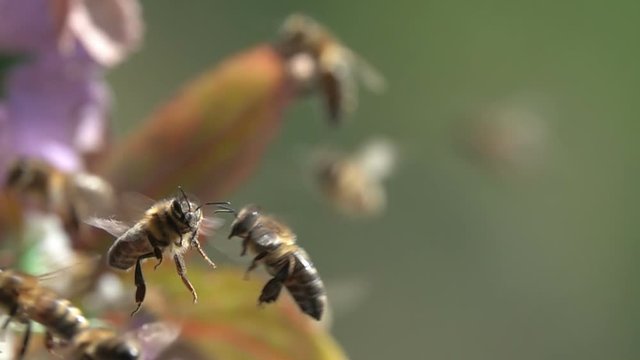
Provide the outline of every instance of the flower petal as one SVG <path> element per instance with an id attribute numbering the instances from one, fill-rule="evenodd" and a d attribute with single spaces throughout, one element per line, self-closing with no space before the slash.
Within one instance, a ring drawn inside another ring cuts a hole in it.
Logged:
<path id="1" fill-rule="evenodd" d="M 133 50 L 137 49 L 141 42 L 143 33 L 143 24 L 140 5 L 136 0 L 85 0 L 76 2 L 69 14 L 68 25 L 70 30 L 96 61 L 105 66 L 114 66 Z"/>
<path id="2" fill-rule="evenodd" d="M 98 126 L 106 120 L 109 103 L 108 91 L 104 85 L 100 68 L 80 52 L 71 57 L 65 57 L 55 52 L 44 54 L 35 60 L 16 67 L 10 74 L 7 80 L 6 121 L 9 151 L 16 155 L 28 155 L 43 158 L 62 169 L 72 171 L 82 168 L 82 163 L 79 151 L 92 150 L 102 145 L 102 136 L 98 135 L 96 129 L 104 130 L 104 125 Z M 86 131 L 87 127 L 95 129 L 90 138 L 78 139 L 78 129 L 80 124 L 85 124 L 79 129 Z"/>
<path id="3" fill-rule="evenodd" d="M 55 44 L 56 33 L 54 30 L 54 21 L 49 0 L 0 0 L 0 49 L 10 52 L 31 52 L 48 48 Z"/>

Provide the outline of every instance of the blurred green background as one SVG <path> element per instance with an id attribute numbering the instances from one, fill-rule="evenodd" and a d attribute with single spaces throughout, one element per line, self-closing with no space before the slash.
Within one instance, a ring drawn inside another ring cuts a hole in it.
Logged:
<path id="1" fill-rule="evenodd" d="M 288 109 L 281 134 L 268 151 L 255 176 L 229 199 L 238 205 L 254 201 L 291 223 L 327 282 L 344 277 L 359 277 L 371 283 L 369 294 L 352 311 L 335 319 L 334 334 L 353 359 L 387 359 L 391 357 L 429 359 L 633 359 L 640 356 L 637 270 L 637 224 L 638 174 L 636 137 L 639 109 L 634 104 L 640 91 L 638 31 L 640 3 L 636 1 L 392 1 L 323 1 L 303 8 L 298 1 L 143 1 L 147 32 L 143 49 L 109 75 L 117 99 L 116 128 L 121 134 L 174 94 L 183 83 L 227 56 L 274 37 L 280 22 L 292 11 L 302 11 L 322 22 L 382 71 L 390 84 L 387 93 L 379 97 L 362 92 L 361 107 L 350 124 L 340 130 L 327 127 L 317 98 L 305 100 Z M 372 220 L 348 220 L 334 213 L 315 192 L 304 174 L 306 153 L 317 145 L 333 144 L 352 149 L 372 135 L 385 135 L 400 144 L 401 158 L 395 177 L 389 182 L 389 206 L 386 215 Z M 531 96 L 534 110 L 541 112 L 548 132 L 542 164 L 525 174 L 496 172 L 461 155 L 454 143 L 456 124 L 478 106 Z"/>

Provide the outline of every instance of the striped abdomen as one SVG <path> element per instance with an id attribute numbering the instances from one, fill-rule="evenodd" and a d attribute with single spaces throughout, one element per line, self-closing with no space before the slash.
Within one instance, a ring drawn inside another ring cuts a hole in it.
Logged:
<path id="1" fill-rule="evenodd" d="M 292 254 L 295 261 L 295 266 L 293 272 L 284 283 L 285 286 L 303 312 L 318 320 L 322 317 L 327 300 L 326 293 L 324 285 L 315 267 L 304 250 L 300 248 Z"/>
<path id="2" fill-rule="evenodd" d="M 126 270 L 134 266 L 139 257 L 153 252 L 153 248 L 152 244 L 164 251 L 168 247 L 176 241 L 180 237 L 180 232 L 186 233 L 189 231 L 184 229 L 185 225 L 180 222 L 165 203 L 161 203 L 151 209 L 145 214 L 145 218 L 138 223 L 117 239 L 108 251 L 108 262 L 110 266 L 120 269 Z"/>
<path id="3" fill-rule="evenodd" d="M 45 288 L 39 288 L 34 294 L 33 303 L 28 305 L 25 309 L 26 314 L 30 319 L 39 323 L 46 327 L 52 333 L 66 340 L 70 340 L 73 336 L 89 327 L 89 323 L 80 310 L 71 304 L 68 300 L 60 298 L 57 294 L 50 290 Z"/>
<path id="4" fill-rule="evenodd" d="M 153 251 L 153 250 L 147 238 L 146 232 L 143 226 L 139 223 L 132 227 L 116 240 L 108 251 L 107 256 L 107 260 L 109 265 L 115 268 L 126 270 L 134 266 L 138 257 Z"/>

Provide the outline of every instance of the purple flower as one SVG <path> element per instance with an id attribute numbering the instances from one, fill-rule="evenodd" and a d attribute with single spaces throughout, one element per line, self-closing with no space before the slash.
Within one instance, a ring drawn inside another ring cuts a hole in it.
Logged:
<path id="1" fill-rule="evenodd" d="M 7 97 L 4 105 L 5 125 L 5 150 L 16 155 L 26 155 L 45 159 L 54 165 L 65 170 L 78 170 L 82 168 L 81 153 L 97 151 L 103 146 L 103 142 L 110 100 L 109 93 L 103 81 L 101 68 L 85 56 L 63 57 L 55 52 L 47 54 L 16 67 L 10 74 L 7 80 Z M 12 161 L 6 155 L 5 160 Z"/>
<path id="2" fill-rule="evenodd" d="M 110 105 L 110 93 L 104 81 L 104 68 L 115 65 L 140 44 L 143 29 L 140 9 L 137 0 L 0 0 L 0 53 L 24 54 L 26 58 L 24 62 L 9 71 L 4 85 L 7 97 L 0 102 L 0 180 L 8 163 L 18 156 L 31 156 L 41 158 L 64 170 L 79 170 L 83 168 L 82 154 L 100 151 L 105 145 Z"/>
<path id="3" fill-rule="evenodd" d="M 143 33 L 143 25 L 140 6 L 137 0 L 0 0 L 0 50 L 23 53 L 36 53 L 56 51 L 66 54 L 73 52 L 75 43 L 79 42 L 93 60 L 104 66 L 114 66 L 122 60 L 132 51 L 139 47 Z"/>

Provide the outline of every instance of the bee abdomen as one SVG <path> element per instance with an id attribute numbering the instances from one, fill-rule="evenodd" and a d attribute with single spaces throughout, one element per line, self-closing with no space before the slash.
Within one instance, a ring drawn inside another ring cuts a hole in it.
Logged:
<path id="1" fill-rule="evenodd" d="M 311 266 L 304 267 L 297 263 L 294 273 L 288 280 L 285 285 L 292 296 L 302 311 L 307 314 L 318 320 L 321 318 L 327 301 L 326 292 L 324 285 L 316 269 Z"/>
<path id="2" fill-rule="evenodd" d="M 64 339 L 69 340 L 78 333 L 84 329 L 88 328 L 89 324 L 87 320 L 82 314 L 80 310 L 72 305 L 68 300 L 61 299 L 52 293 L 46 293 L 39 297 L 33 309 L 28 310 L 30 316 L 33 320 L 42 324 L 51 331 Z"/>
<path id="3" fill-rule="evenodd" d="M 108 261 L 109 266 L 119 269 L 123 270 L 127 270 L 134 266 L 137 258 L 136 254 L 132 254 L 130 250 L 124 247 L 128 247 L 122 243 L 115 243 L 109 250 L 107 255 Z"/>

